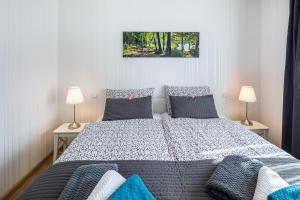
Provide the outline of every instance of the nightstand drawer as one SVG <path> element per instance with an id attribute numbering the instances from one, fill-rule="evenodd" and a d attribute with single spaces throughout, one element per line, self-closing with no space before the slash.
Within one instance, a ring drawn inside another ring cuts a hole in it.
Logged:
<path id="1" fill-rule="evenodd" d="M 267 140 L 268 140 L 268 130 L 250 130 L 253 132 Z"/>

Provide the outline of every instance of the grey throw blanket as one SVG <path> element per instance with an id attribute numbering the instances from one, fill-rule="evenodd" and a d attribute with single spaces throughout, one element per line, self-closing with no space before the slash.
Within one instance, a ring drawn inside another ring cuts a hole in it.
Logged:
<path id="1" fill-rule="evenodd" d="M 247 157 L 243 156 L 237 156 L 229 156 L 224 158 L 222 162 L 218 165 L 213 174 L 208 181 L 206 186 L 208 194 L 214 198 L 220 200 L 252 200 L 255 190 L 257 179 L 258 173 L 260 169 L 263 165 L 263 163 L 255 159 L 251 159 Z"/>
<path id="2" fill-rule="evenodd" d="M 77 168 L 72 175 L 69 180 L 67 184 L 62 192 L 59 197 L 59 200 L 83 200 L 87 199 L 90 194 L 97 184 L 103 175 L 109 170 L 113 170 L 118 171 L 118 166 L 115 164 L 92 164 L 90 165 L 84 165 Z"/>
<path id="3" fill-rule="evenodd" d="M 215 170 L 218 163 L 213 160 L 187 161 L 173 162 L 175 161 L 154 161 L 136 160 L 132 161 L 124 160 L 115 160 L 113 161 L 77 161 L 61 162 L 52 166 L 44 173 L 22 194 L 18 200 L 57 200 L 62 192 L 73 173 L 77 168 L 84 165 L 95 164 L 116 163 L 118 166 L 118 172 L 127 178 L 134 174 L 139 174 L 145 184 L 151 193 L 159 200 L 213 200 L 208 195 L 206 191 L 206 185 L 208 180 Z M 259 158 L 265 165 L 271 168 L 281 176 L 286 181 L 290 184 L 300 184 L 300 179 L 299 175 L 300 167 L 300 163 L 298 160 L 289 158 L 278 158 Z"/>

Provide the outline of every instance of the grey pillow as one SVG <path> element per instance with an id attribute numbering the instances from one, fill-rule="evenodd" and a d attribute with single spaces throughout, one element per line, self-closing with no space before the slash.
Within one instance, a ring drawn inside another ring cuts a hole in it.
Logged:
<path id="1" fill-rule="evenodd" d="M 137 98 L 144 97 L 153 96 L 154 92 L 154 88 L 147 88 L 145 89 L 106 89 L 106 98 L 111 98 L 115 99 L 120 98 Z"/>
<path id="2" fill-rule="evenodd" d="M 212 94 L 210 93 L 210 89 L 208 86 L 192 87 L 182 87 L 166 86 L 165 89 L 166 100 L 167 112 L 170 114 L 172 114 L 169 95 L 170 96 L 191 96 L 189 97 L 196 96 L 202 96 Z"/>
<path id="3" fill-rule="evenodd" d="M 126 98 L 112 99 L 110 98 L 106 99 L 105 112 L 104 111 L 103 121 L 121 120 L 134 119 L 151 119 L 153 118 L 152 109 L 152 96 L 147 96 L 149 97 L 133 98 L 134 99 L 128 98 L 124 99 Z"/>
<path id="4" fill-rule="evenodd" d="M 204 96 L 189 97 L 185 96 L 170 96 L 170 101 L 172 112 L 172 118 L 191 118 L 202 119 L 215 118 L 219 118 L 215 106 L 214 102 L 213 95 L 208 95 Z"/>

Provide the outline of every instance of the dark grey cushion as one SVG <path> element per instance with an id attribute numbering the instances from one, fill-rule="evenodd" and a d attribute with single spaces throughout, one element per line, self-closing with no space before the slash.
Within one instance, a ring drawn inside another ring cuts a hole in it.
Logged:
<path id="1" fill-rule="evenodd" d="M 60 195 L 58 199 L 61 200 L 84 200 L 88 198 L 90 194 L 104 174 L 109 170 L 113 170 L 118 171 L 118 167 L 117 164 L 93 164 L 89 165 L 84 165 L 77 168 L 72 175 L 69 180 L 64 189 Z"/>
<path id="2" fill-rule="evenodd" d="M 189 87 L 168 86 L 167 86 L 165 88 L 166 101 L 167 111 L 171 116 L 172 113 L 171 111 L 170 98 L 168 97 L 173 96 L 201 96 L 210 95 L 210 88 L 207 86 Z"/>
<path id="3" fill-rule="evenodd" d="M 252 200 L 255 191 L 258 174 L 260 169 L 264 164 L 260 161 L 246 157 L 246 156 L 233 155 L 225 157 L 221 163 L 217 167 L 212 175 L 208 181 L 206 186 L 208 194 L 216 199 L 221 200 Z"/>
<path id="4" fill-rule="evenodd" d="M 197 96 L 193 97 L 183 96 L 170 96 L 170 101 L 172 113 L 172 117 L 175 118 L 192 118 L 201 119 L 214 118 L 218 118 L 218 115 L 215 107 L 213 95 L 208 95 L 204 96 Z"/>
<path id="5" fill-rule="evenodd" d="M 149 96 L 148 97 L 136 98 L 131 99 L 127 98 L 111 99 L 110 98 L 106 99 L 106 103 L 105 110 L 103 118 L 103 121 L 119 120 L 134 119 L 146 119 L 153 118 L 152 109 L 152 98 L 153 97 Z"/>

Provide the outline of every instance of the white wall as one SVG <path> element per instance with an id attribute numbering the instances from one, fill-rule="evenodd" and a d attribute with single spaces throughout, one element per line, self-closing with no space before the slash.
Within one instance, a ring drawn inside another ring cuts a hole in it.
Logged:
<path id="1" fill-rule="evenodd" d="M 282 108 L 284 77 L 286 43 L 288 23 L 289 7 L 289 0 L 262 0 L 261 5 L 262 12 L 261 21 L 261 63 L 260 78 L 261 100 L 261 108 L 260 115 L 261 121 L 270 127 L 270 138 L 272 142 L 279 146 L 281 145 L 282 113 Z"/>
<path id="2" fill-rule="evenodd" d="M 0 197 L 35 166 L 40 161 L 52 150 L 52 135 L 51 131 L 57 124 L 57 79 L 58 75 L 57 56 L 57 38 L 58 2 L 55 0 L 0 0 L 0 96 L 0 186 Z"/>
<path id="3" fill-rule="evenodd" d="M 282 99 L 286 37 L 289 0 L 189 0 L 185 1 L 177 0 L 154 1 L 150 2 L 143 0 L 128 0 L 124 1 L 114 0 L 60 0 L 59 25 L 59 115 L 60 121 L 70 121 L 72 117 L 72 107 L 64 104 L 66 90 L 71 85 L 78 85 L 82 87 L 86 97 L 87 102 L 79 107 L 79 120 L 84 121 L 95 120 L 99 113 L 103 112 L 103 88 L 114 88 L 155 87 L 157 91 L 156 97 L 163 97 L 162 86 L 166 84 L 175 85 L 210 85 L 213 90 L 218 108 L 228 116 L 234 119 L 240 119 L 244 113 L 243 104 L 237 101 L 239 90 L 241 85 L 249 84 L 255 86 L 258 102 L 250 105 L 250 117 L 263 122 L 270 127 L 270 141 L 280 146 L 281 136 Z M 122 58 L 122 31 L 200 31 L 200 59 L 160 58 Z M 91 97 L 98 95 L 97 100 Z M 227 98 L 222 98 L 224 93 Z"/>
<path id="4" fill-rule="evenodd" d="M 70 121 L 72 117 L 72 107 L 64 104 L 67 88 L 72 85 L 77 85 L 82 88 L 87 101 L 79 107 L 79 121 L 89 121 L 94 120 L 103 111 L 104 100 L 103 95 L 103 88 L 130 88 L 155 87 L 157 92 L 156 97 L 163 97 L 162 86 L 166 84 L 175 85 L 210 85 L 214 93 L 218 108 L 231 118 L 240 118 L 243 113 L 243 105 L 236 100 L 242 83 L 254 85 L 259 99 L 260 95 L 259 78 L 260 55 L 258 50 L 260 46 L 260 0 L 185 0 L 155 0 L 151 1 L 141 0 L 61 0 L 59 12 L 59 113 L 60 121 Z M 200 58 L 185 59 L 181 58 L 122 58 L 122 31 L 200 31 Z M 259 104 L 253 104 L 251 111 L 252 118 L 258 118 Z M 98 99 L 92 99 L 94 95 L 98 95 Z M 223 92 L 228 97 L 223 99 Z"/>

